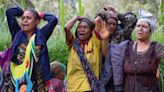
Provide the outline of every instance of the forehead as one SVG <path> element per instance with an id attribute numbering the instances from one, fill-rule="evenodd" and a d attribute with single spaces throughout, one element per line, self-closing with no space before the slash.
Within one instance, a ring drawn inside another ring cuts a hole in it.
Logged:
<path id="1" fill-rule="evenodd" d="M 89 24 L 86 22 L 80 22 L 79 26 L 85 26 L 89 27 Z"/>
<path id="2" fill-rule="evenodd" d="M 107 22 L 110 23 L 117 23 L 116 19 L 111 17 L 112 18 L 108 18 Z"/>
<path id="3" fill-rule="evenodd" d="M 136 24 L 136 25 L 140 25 L 149 26 L 149 22 L 147 21 L 142 20 L 138 20 Z"/>
<path id="4" fill-rule="evenodd" d="M 34 16 L 32 12 L 27 10 L 27 12 L 26 10 L 23 14 L 23 16 L 29 16 L 33 17 Z"/>

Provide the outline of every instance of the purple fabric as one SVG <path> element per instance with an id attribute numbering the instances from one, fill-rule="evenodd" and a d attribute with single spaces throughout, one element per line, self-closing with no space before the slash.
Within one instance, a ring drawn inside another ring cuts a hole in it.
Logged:
<path id="1" fill-rule="evenodd" d="M 51 78 L 49 82 L 49 83 L 46 84 L 46 85 L 48 88 L 48 92 L 66 92 L 65 89 L 64 85 L 62 80 L 55 78 Z"/>
<path id="2" fill-rule="evenodd" d="M 0 64 L 2 68 L 3 66 L 3 65 L 6 61 L 10 61 L 11 57 L 11 48 L 8 48 L 8 49 L 1 52 L 0 53 Z"/>
<path id="3" fill-rule="evenodd" d="M 122 91 L 123 89 L 123 85 L 122 87 L 124 79 L 123 76 L 124 76 L 123 73 L 123 62 L 125 50 L 127 45 L 129 41 L 124 41 L 118 44 L 113 43 L 109 45 L 108 50 L 106 57 L 105 63 L 104 65 L 104 69 L 102 73 L 101 80 L 101 91 L 102 89 L 106 90 L 112 90 L 112 92 L 115 90 L 115 91 L 119 92 L 117 91 Z M 112 81 L 110 81 L 112 78 L 113 83 L 110 83 Z M 106 85 L 106 89 L 105 88 Z M 102 92 L 104 92 L 103 90 Z M 109 83 L 109 86 L 108 84 Z M 114 86 L 114 89 L 113 88 Z"/>
<path id="4" fill-rule="evenodd" d="M 8 48 L 8 49 L 1 52 L 0 53 L 0 66 L 1 66 L 5 76 L 7 76 L 10 72 L 9 66 L 11 58 L 11 48 Z"/>
<path id="5" fill-rule="evenodd" d="M 9 45 L 11 46 L 9 48 L 5 50 L 0 52 L 0 66 L 1 66 L 5 76 L 8 76 L 6 75 L 10 74 L 10 70 L 9 67 L 12 55 L 12 46 L 14 42 L 15 44 L 15 42 L 17 35 L 16 33 L 14 40 L 13 38 L 13 42 Z"/>

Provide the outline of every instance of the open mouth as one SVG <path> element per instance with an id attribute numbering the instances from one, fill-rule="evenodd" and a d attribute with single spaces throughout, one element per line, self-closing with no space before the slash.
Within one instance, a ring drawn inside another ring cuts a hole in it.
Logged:
<path id="1" fill-rule="evenodd" d="M 29 26 L 28 24 L 23 24 L 24 27 Z"/>
<path id="2" fill-rule="evenodd" d="M 84 36 L 86 34 L 82 32 L 78 34 L 80 35 L 78 36 Z"/>
<path id="3" fill-rule="evenodd" d="M 81 35 L 86 35 L 83 33 L 78 33 Z"/>

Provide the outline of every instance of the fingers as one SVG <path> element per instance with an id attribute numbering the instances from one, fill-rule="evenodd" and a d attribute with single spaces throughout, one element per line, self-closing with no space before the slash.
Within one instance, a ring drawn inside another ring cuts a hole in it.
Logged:
<path id="1" fill-rule="evenodd" d="M 105 28 L 106 26 L 106 22 L 105 21 L 101 21 L 101 28 Z"/>
<path id="2" fill-rule="evenodd" d="M 80 21 L 85 18 L 89 18 L 85 16 L 77 16 L 77 19 Z"/>
<path id="3" fill-rule="evenodd" d="M 95 18 L 94 21 L 95 24 L 101 25 L 100 22 L 101 24 L 102 18 L 98 16 L 98 17 Z"/>
<path id="4" fill-rule="evenodd" d="M 44 13 L 40 12 L 38 14 L 40 19 L 43 19 L 44 15 Z"/>

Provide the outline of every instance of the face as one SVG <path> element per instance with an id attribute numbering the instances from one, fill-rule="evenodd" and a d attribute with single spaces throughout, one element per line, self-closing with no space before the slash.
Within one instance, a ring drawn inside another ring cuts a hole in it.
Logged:
<path id="1" fill-rule="evenodd" d="M 85 22 L 81 22 L 78 26 L 77 31 L 78 38 L 81 40 L 85 40 L 89 39 L 89 38 L 91 35 L 92 31 L 89 25 L 87 25 L 89 24 Z"/>
<path id="2" fill-rule="evenodd" d="M 136 35 L 138 40 L 146 40 L 150 38 L 151 34 L 149 23 L 146 21 L 137 21 L 136 28 L 135 26 L 136 30 Z"/>
<path id="3" fill-rule="evenodd" d="M 36 20 L 32 12 L 30 11 L 25 11 L 22 16 L 22 22 L 21 23 L 23 31 L 27 31 L 26 32 L 30 31 L 34 31 L 34 30 L 38 23 L 38 22 L 37 18 Z"/>
<path id="4" fill-rule="evenodd" d="M 109 18 L 107 21 L 107 30 L 110 31 L 110 34 L 114 34 L 115 30 L 116 32 L 117 25 L 117 21 L 113 18 Z"/>

